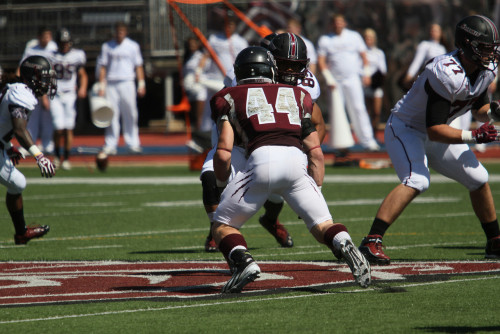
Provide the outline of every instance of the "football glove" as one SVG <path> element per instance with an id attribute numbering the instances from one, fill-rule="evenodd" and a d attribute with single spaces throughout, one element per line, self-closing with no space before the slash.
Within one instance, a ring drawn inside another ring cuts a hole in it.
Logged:
<path id="1" fill-rule="evenodd" d="M 500 102 L 498 101 L 492 101 L 490 104 L 490 109 L 488 112 L 489 119 L 495 122 L 499 122 L 500 120 Z"/>
<path id="2" fill-rule="evenodd" d="M 20 159 L 25 159 L 25 155 L 16 148 L 16 147 L 13 146 L 8 149 L 7 148 L 7 153 L 8 157 L 9 157 L 14 165 L 16 165 L 19 163 Z"/>
<path id="3" fill-rule="evenodd" d="M 55 168 L 52 162 L 42 154 L 40 154 L 35 157 L 37 162 L 37 164 L 41 172 L 41 176 L 47 178 L 51 177 L 55 175 Z"/>
<path id="4" fill-rule="evenodd" d="M 473 130 L 472 131 L 472 137 L 474 138 L 475 142 L 479 144 L 482 143 L 487 143 L 492 142 L 496 140 L 498 135 L 498 132 L 494 125 L 489 125 L 491 124 L 484 123 L 482 126 L 477 129 Z"/>

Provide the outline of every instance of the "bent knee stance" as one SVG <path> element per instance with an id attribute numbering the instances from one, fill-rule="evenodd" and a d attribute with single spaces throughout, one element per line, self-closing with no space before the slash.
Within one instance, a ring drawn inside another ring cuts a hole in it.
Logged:
<path id="1" fill-rule="evenodd" d="M 423 193 L 424 192 L 428 189 L 430 185 L 430 181 L 429 177 L 422 175 L 416 174 L 412 174 L 411 176 L 407 178 L 402 181 L 402 184 L 415 189 L 419 191 L 419 193 Z"/>

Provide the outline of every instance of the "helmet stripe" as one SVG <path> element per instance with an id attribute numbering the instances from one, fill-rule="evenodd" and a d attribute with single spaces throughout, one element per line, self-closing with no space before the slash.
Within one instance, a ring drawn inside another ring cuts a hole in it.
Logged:
<path id="1" fill-rule="evenodd" d="M 296 59 L 298 56 L 297 40 L 295 34 L 291 33 L 289 33 L 290 42 L 289 47 L 289 56 L 292 56 L 293 59 Z"/>
<path id="2" fill-rule="evenodd" d="M 499 35 L 498 30 L 495 24 L 487 17 L 481 15 L 477 15 L 481 18 L 485 20 L 490 27 L 490 28 L 493 33 L 494 41 L 498 41 L 499 39 Z"/>

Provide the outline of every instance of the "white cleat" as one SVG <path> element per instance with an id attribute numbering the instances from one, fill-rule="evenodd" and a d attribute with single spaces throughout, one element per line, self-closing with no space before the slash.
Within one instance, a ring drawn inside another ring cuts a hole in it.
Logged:
<path id="1" fill-rule="evenodd" d="M 235 264 L 233 274 L 230 280 L 224 285 L 222 289 L 222 293 L 240 293 L 243 287 L 259 278 L 261 272 L 260 268 L 248 252 L 244 252 L 244 254 Z M 234 252 L 241 251 L 238 250 Z"/>
<path id="2" fill-rule="evenodd" d="M 354 245 L 351 240 L 345 239 L 340 242 L 340 248 L 341 252 L 353 275 L 355 280 L 361 287 L 366 288 L 371 284 L 371 275 L 370 264 L 360 251 Z"/>

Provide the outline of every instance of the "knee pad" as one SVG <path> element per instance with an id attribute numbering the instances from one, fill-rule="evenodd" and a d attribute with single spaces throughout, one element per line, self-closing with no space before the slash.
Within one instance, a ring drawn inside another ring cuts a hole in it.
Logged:
<path id="1" fill-rule="evenodd" d="M 19 175 L 13 179 L 6 185 L 8 193 L 16 195 L 22 193 L 26 187 L 26 178 L 20 172 Z"/>
<path id="2" fill-rule="evenodd" d="M 474 191 L 478 189 L 486 183 L 487 183 L 489 179 L 489 175 L 487 170 L 481 164 L 480 167 L 473 169 L 473 173 L 468 173 L 469 178 L 468 179 L 461 182 L 469 191 Z"/>
<path id="3" fill-rule="evenodd" d="M 429 187 L 430 183 L 430 182 L 429 178 L 423 175 L 416 174 L 412 174 L 411 176 L 403 180 L 403 184 L 417 190 L 421 193 L 425 192 Z"/>
<path id="4" fill-rule="evenodd" d="M 215 172 L 211 171 L 207 171 L 202 174 L 200 178 L 202 183 L 203 195 L 203 204 L 211 206 L 214 205 L 218 205 L 220 201 L 221 190 L 217 186 L 216 181 Z"/>

